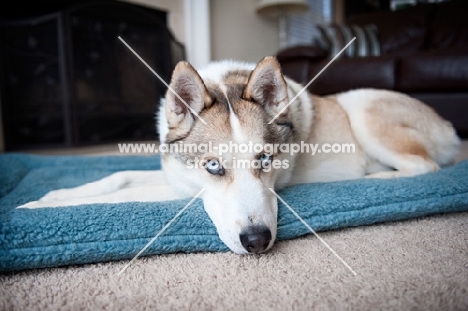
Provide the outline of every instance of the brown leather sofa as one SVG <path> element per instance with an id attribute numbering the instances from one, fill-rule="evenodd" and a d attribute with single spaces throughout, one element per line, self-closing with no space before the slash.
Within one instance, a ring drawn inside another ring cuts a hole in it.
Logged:
<path id="1" fill-rule="evenodd" d="M 376 24 L 382 56 L 374 57 L 350 58 L 338 59 L 319 76 L 309 87 L 309 91 L 318 95 L 326 95 L 358 88 L 376 88 L 394 90 L 406 93 L 423 101 L 453 123 L 461 137 L 468 138 L 468 0 L 456 0 L 437 4 L 424 4 L 393 12 L 383 12 L 354 16 L 348 20 L 347 24 L 365 25 Z M 311 45 L 288 48 L 279 52 L 277 56 L 285 75 L 305 85 L 324 67 L 333 56 L 319 47 Z"/>

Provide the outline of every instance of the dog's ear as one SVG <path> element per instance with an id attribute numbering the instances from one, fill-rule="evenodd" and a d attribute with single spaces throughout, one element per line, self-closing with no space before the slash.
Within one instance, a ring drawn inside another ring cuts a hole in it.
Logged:
<path id="1" fill-rule="evenodd" d="M 205 106 L 210 104 L 212 100 L 201 78 L 194 68 L 187 62 L 180 61 L 175 68 L 171 80 L 170 86 L 171 90 L 168 90 L 166 94 L 166 113 L 169 129 L 173 128 L 177 128 L 184 131 L 190 130 L 197 116 Z"/>
<path id="2" fill-rule="evenodd" d="M 243 93 L 243 98 L 264 105 L 266 109 L 275 114 L 280 112 L 289 102 L 288 97 L 287 86 L 281 71 L 281 67 L 276 58 L 272 56 L 268 56 L 261 60 L 254 70 L 252 72 Z"/>

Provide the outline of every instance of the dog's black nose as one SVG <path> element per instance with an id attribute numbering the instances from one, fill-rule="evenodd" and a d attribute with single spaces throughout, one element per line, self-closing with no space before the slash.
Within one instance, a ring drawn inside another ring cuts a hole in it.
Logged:
<path id="1" fill-rule="evenodd" d="M 251 227 L 244 231 L 240 235 L 240 239 L 243 246 L 249 253 L 259 253 L 267 249 L 272 237 L 270 230 L 266 227 L 262 226 L 257 226 L 255 227 Z"/>

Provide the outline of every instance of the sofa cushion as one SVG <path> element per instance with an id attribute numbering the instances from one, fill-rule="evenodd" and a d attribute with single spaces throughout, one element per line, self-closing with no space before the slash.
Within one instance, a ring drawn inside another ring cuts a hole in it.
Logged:
<path id="1" fill-rule="evenodd" d="M 361 26 L 357 25 L 349 25 L 346 24 L 342 25 L 316 25 L 321 34 L 319 41 L 324 48 L 329 52 L 331 56 L 335 56 L 355 37 L 355 41 L 341 54 L 337 57 L 342 58 L 347 58 L 373 56 L 380 56 L 380 45 L 378 39 L 378 32 L 377 27 L 373 24 Z"/>
<path id="2" fill-rule="evenodd" d="M 379 39 L 381 46 L 381 53 L 384 55 L 408 55 L 416 53 L 424 49 L 428 30 L 428 22 L 435 7 L 432 5 L 420 5 L 393 12 L 380 12 L 369 14 L 365 14 L 353 16 L 347 20 L 347 23 L 358 24 L 358 25 L 375 24 L 378 29 Z"/>
<path id="3" fill-rule="evenodd" d="M 467 111 L 468 95 L 468 89 L 467 92 L 450 92 L 428 93 L 409 93 L 409 95 L 420 100 L 427 105 L 431 107 L 443 118 L 450 121 L 457 131 L 457 134 L 462 138 L 468 138 L 468 115 Z"/>
<path id="4" fill-rule="evenodd" d="M 468 47 L 468 20 L 467 16 L 468 10 L 468 1 L 464 0 L 454 1 L 441 4 L 433 17 L 428 45 L 428 49 L 444 49 L 458 47 Z"/>
<path id="5" fill-rule="evenodd" d="M 307 83 L 308 74 L 309 68 L 310 63 L 318 61 L 324 59 L 328 56 L 328 52 L 318 47 L 312 46 L 295 46 L 297 47 L 288 48 L 279 52 L 277 55 L 277 58 L 281 65 L 283 73 L 290 78 L 300 83 Z"/>
<path id="6" fill-rule="evenodd" d="M 371 57 L 348 59 L 339 59 L 334 62 L 310 85 L 309 90 L 313 93 L 319 95 L 325 95 L 345 91 L 352 89 L 364 87 L 390 89 L 395 88 L 395 58 L 390 56 L 382 56 L 380 57 Z M 310 81 L 318 73 L 322 70 L 329 60 L 311 64 L 308 80 Z"/>
<path id="7" fill-rule="evenodd" d="M 400 58 L 398 68 L 398 75 L 396 89 L 405 92 L 435 92 L 458 91 L 468 91 L 468 48 L 463 49 L 453 49 L 437 51 L 430 51 L 410 56 Z"/>
<path id="8" fill-rule="evenodd" d="M 308 73 L 310 64 L 310 62 L 302 60 L 298 59 L 300 60 L 289 60 L 285 62 L 282 63 L 280 62 L 283 74 L 288 77 L 299 83 L 303 84 L 307 84 Z"/>

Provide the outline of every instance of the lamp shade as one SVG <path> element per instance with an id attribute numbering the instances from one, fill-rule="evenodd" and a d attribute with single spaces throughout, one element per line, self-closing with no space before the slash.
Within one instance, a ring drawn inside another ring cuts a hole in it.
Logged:
<path id="1" fill-rule="evenodd" d="M 267 15 L 279 15 L 280 11 L 284 12 L 293 13 L 298 13 L 308 9 L 307 0 L 260 0 L 256 6 L 256 10 L 258 14 Z"/>

